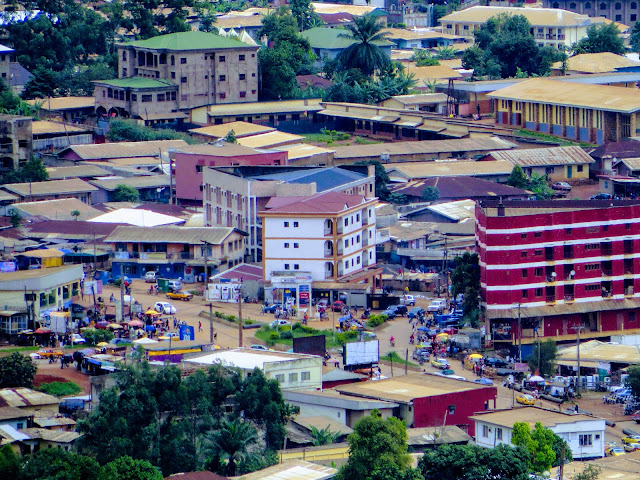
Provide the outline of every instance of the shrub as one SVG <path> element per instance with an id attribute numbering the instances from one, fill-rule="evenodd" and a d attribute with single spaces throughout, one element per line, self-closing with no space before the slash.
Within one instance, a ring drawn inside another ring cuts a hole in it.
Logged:
<path id="1" fill-rule="evenodd" d="M 52 382 L 43 384 L 38 387 L 37 390 L 57 397 L 61 397 L 66 396 L 75 395 L 81 392 L 82 390 L 80 386 L 73 382 L 68 381 L 66 382 Z"/>
<path id="2" fill-rule="evenodd" d="M 246 325 L 251 325 L 255 323 L 252 319 L 248 319 L 243 322 Z"/>
<path id="3" fill-rule="evenodd" d="M 273 341 L 280 339 L 280 335 L 278 332 L 272 331 L 269 336 L 270 340 L 274 340 Z"/>
<path id="4" fill-rule="evenodd" d="M 293 332 L 289 330 L 285 330 L 287 331 L 282 331 L 280 334 L 280 338 L 290 340 L 288 339 L 293 339 Z"/>
<path id="5" fill-rule="evenodd" d="M 86 340 L 87 345 L 94 346 L 101 342 L 109 342 L 114 338 L 114 334 L 109 330 L 102 330 L 96 329 L 90 328 L 92 329 L 85 329 L 83 332 L 83 336 Z"/>
<path id="6" fill-rule="evenodd" d="M 382 324 L 386 321 L 388 320 L 388 316 L 383 314 L 377 315 L 376 316 L 375 314 L 370 316 L 368 322 L 367 320 L 367 325 L 371 328 L 377 327 L 378 326 Z"/>
<path id="7" fill-rule="evenodd" d="M 234 322 L 235 324 L 236 320 L 237 320 L 235 315 L 227 315 L 226 318 L 226 320 L 230 322 Z"/>
<path id="8" fill-rule="evenodd" d="M 218 318 L 222 318 L 223 316 L 223 314 L 219 311 L 215 311 L 214 314 L 215 317 Z"/>

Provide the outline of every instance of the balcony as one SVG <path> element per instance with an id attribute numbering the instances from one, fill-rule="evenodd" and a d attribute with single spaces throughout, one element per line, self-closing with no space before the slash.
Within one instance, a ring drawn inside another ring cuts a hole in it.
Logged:
<path id="1" fill-rule="evenodd" d="M 343 268 L 341 267 L 339 267 L 338 270 L 338 277 L 339 277 L 343 276 L 344 272 Z"/>
<path id="2" fill-rule="evenodd" d="M 325 249 L 324 252 L 324 257 L 327 258 L 333 257 L 333 249 Z"/>
<path id="3" fill-rule="evenodd" d="M 362 225 L 368 225 L 369 223 L 369 217 L 363 214 L 362 217 Z"/>
<path id="4" fill-rule="evenodd" d="M 555 277 L 552 275 L 547 275 L 546 277 L 546 281 L 547 283 L 554 282 L 556 281 L 556 277 Z"/>
<path id="5" fill-rule="evenodd" d="M 634 288 L 633 286 L 629 286 L 625 288 L 625 295 L 628 296 L 632 296 L 634 293 Z"/>
<path id="6" fill-rule="evenodd" d="M 558 37 L 554 34 L 547 34 L 546 37 L 546 39 L 554 40 Z"/>
<path id="7" fill-rule="evenodd" d="M 556 296 L 554 295 L 546 295 L 546 303 L 554 303 L 556 300 Z"/>
<path id="8" fill-rule="evenodd" d="M 337 226 L 337 234 L 340 235 L 342 234 L 344 230 L 343 231 L 343 227 L 341 223 L 340 225 Z"/>
<path id="9" fill-rule="evenodd" d="M 565 35 L 563 34 L 558 34 L 557 37 L 558 40 L 565 40 Z"/>
<path id="10" fill-rule="evenodd" d="M 369 264 L 369 260 L 366 256 L 363 258 L 362 265 L 363 267 L 367 267 Z"/>
<path id="11" fill-rule="evenodd" d="M 339 245 L 337 248 L 337 254 L 339 255 L 343 255 L 343 249 L 342 245 Z"/>
<path id="12" fill-rule="evenodd" d="M 140 257 L 138 257 L 142 260 L 166 260 L 167 258 L 167 253 L 165 252 L 140 252 Z"/>
<path id="13" fill-rule="evenodd" d="M 610 269 L 604 269 L 604 268 L 601 270 L 602 276 L 611 276 L 612 274 L 612 270 Z"/>
<path id="14" fill-rule="evenodd" d="M 329 271 L 325 271 L 324 279 L 325 277 L 325 279 L 329 279 L 333 278 L 333 273 Z"/>
<path id="15" fill-rule="evenodd" d="M 571 302 L 575 300 L 575 298 L 573 294 L 565 294 L 564 296 L 564 300 L 567 302 Z"/>
<path id="16" fill-rule="evenodd" d="M 369 239 L 368 237 L 363 235 L 362 240 L 362 246 L 365 247 L 369 245 Z"/>

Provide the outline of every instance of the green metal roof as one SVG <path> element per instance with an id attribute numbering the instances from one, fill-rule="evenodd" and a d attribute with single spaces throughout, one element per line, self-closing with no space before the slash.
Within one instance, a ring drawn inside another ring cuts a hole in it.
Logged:
<path id="1" fill-rule="evenodd" d="M 309 40 L 312 48 L 325 49 L 344 49 L 357 42 L 346 37 L 340 37 L 341 34 L 346 34 L 350 33 L 348 30 L 340 28 L 315 27 L 308 30 L 301 32 L 301 35 Z M 389 41 L 382 41 L 380 42 L 374 42 L 375 45 L 382 47 L 395 45 Z"/>
<path id="2" fill-rule="evenodd" d="M 212 33 L 197 31 L 183 32 L 162 35 L 143 40 L 124 43 L 119 45 L 162 50 L 184 51 L 193 50 L 228 49 L 239 48 L 250 48 L 252 46 L 235 39 L 223 37 Z"/>
<path id="3" fill-rule="evenodd" d="M 96 83 L 104 84 L 109 86 L 123 88 L 133 88 L 146 89 L 176 87 L 176 85 L 168 81 L 136 76 L 137 77 L 119 78 L 120 79 L 102 80 L 96 81 Z"/>

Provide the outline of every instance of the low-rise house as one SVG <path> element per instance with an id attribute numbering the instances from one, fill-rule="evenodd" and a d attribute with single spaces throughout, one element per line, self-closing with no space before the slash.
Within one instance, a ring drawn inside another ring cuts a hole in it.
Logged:
<path id="1" fill-rule="evenodd" d="M 51 167 L 46 168 L 49 180 L 61 180 L 73 178 L 79 178 L 83 180 L 88 180 L 96 178 L 110 176 L 111 172 L 94 164 L 86 164 L 86 165 Z"/>
<path id="2" fill-rule="evenodd" d="M 515 165 L 520 165 L 526 175 L 536 174 L 542 176 L 547 175 L 551 181 L 567 181 L 589 179 L 589 166 L 596 161 L 580 147 L 574 146 L 520 149 L 509 152 L 505 151 L 491 152 L 481 160 L 500 161 L 508 161 Z"/>
<path id="3" fill-rule="evenodd" d="M 236 478 L 239 480 L 274 480 L 284 478 L 303 478 L 306 480 L 330 480 L 334 478 L 339 471 L 335 468 L 312 463 L 302 460 L 295 460 L 287 459 L 276 465 L 265 468 Z"/>
<path id="4" fill-rule="evenodd" d="M 622 55 L 618 55 L 611 52 L 601 52 L 599 53 L 588 53 L 575 55 L 568 58 L 563 66 L 563 62 L 556 62 L 552 64 L 552 75 L 558 75 L 587 74 L 623 71 L 640 71 L 640 62 L 634 61 Z"/>
<path id="5" fill-rule="evenodd" d="M 58 159 L 71 162 L 88 161 L 106 162 L 115 159 L 127 159 L 146 158 L 151 157 L 156 158 L 163 157 L 167 158 L 168 149 L 184 147 L 188 144 L 183 140 L 157 140 L 155 141 L 127 142 L 119 142 L 88 145 L 72 145 L 64 149 L 58 153 Z"/>
<path id="6" fill-rule="evenodd" d="M 244 241 L 245 233 L 233 228 L 210 228 L 163 226 L 151 228 L 147 227 L 119 226 L 103 242 L 112 244 L 114 255 L 112 262 L 113 276 L 127 275 L 132 278 L 142 278 L 147 271 L 154 271 L 162 278 L 182 278 L 185 282 L 194 283 L 197 277 L 205 274 L 205 266 L 212 274 L 212 268 L 221 271 L 225 270 L 244 261 Z"/>
<path id="7" fill-rule="evenodd" d="M 614 168 L 614 163 L 619 165 L 621 160 L 640 158 L 640 142 L 635 140 L 630 139 L 617 142 L 608 142 L 590 151 L 589 154 L 596 161 L 590 167 L 590 177 L 595 178 L 599 175 L 613 175 L 619 173 L 622 175 L 630 175 L 632 170 L 627 167 L 626 171 L 623 166 Z"/>
<path id="8" fill-rule="evenodd" d="M 184 224 L 185 218 L 168 215 L 145 208 L 116 208 L 118 209 L 108 211 L 105 213 L 91 218 L 89 222 L 98 224 L 103 223 L 118 223 L 141 227 L 153 227 Z M 148 207 L 143 204 L 142 207 Z"/>
<path id="9" fill-rule="evenodd" d="M 442 426 L 419 428 L 407 428 L 407 443 L 413 452 L 423 452 L 430 449 L 435 449 L 442 445 L 466 445 L 472 442 L 473 439 L 463 430 L 455 425 Z"/>
<path id="10" fill-rule="evenodd" d="M 68 431 L 54 430 L 43 428 L 27 428 L 20 431 L 21 434 L 27 435 L 30 439 L 35 441 L 34 452 L 40 449 L 56 448 L 67 451 L 73 450 L 75 441 L 82 436 L 82 435 L 74 431 Z"/>
<path id="11" fill-rule="evenodd" d="M 445 47 L 452 46 L 455 41 L 463 41 L 464 37 L 456 36 L 428 29 L 414 29 L 410 30 L 398 28 L 389 28 L 384 30 L 387 35 L 387 39 L 393 42 L 398 49 L 419 49 Z"/>
<path id="12" fill-rule="evenodd" d="M 33 151 L 52 150 L 56 150 L 74 144 L 90 144 L 94 142 L 93 128 L 84 126 L 80 126 L 45 120 L 33 121 L 32 125 L 33 141 Z"/>
<path id="13" fill-rule="evenodd" d="M 405 182 L 417 180 L 422 180 L 434 177 L 473 177 L 500 183 L 506 182 L 513 168 L 513 164 L 507 160 L 488 162 L 483 162 L 468 160 L 439 160 L 434 161 L 407 161 L 389 164 L 384 167 L 392 182 Z M 472 152 L 460 152 L 467 155 Z M 467 148 L 474 144 L 469 142 Z"/>
<path id="14" fill-rule="evenodd" d="M 393 417 L 395 409 L 400 405 L 392 401 L 388 401 L 354 397 L 347 395 L 343 395 L 331 389 L 324 389 L 319 391 L 283 391 L 283 397 L 287 403 L 300 408 L 300 418 L 321 416 L 332 419 L 342 424 L 353 428 L 358 420 L 371 414 L 372 410 L 378 410 L 383 418 Z"/>
<path id="15" fill-rule="evenodd" d="M 19 410 L 27 417 L 40 416 L 55 416 L 58 412 L 59 399 L 51 395 L 28 388 L 22 387 L 17 388 L 8 388 L 0 389 L 0 407 L 12 407 Z M 26 428 L 29 424 L 25 423 L 22 428 Z"/>
<path id="16" fill-rule="evenodd" d="M 85 123 L 86 119 L 94 116 L 95 106 L 95 97 L 69 96 L 66 97 L 48 97 L 45 99 L 40 99 L 26 100 L 31 105 L 39 105 L 40 116 L 45 118 L 60 119 L 64 122 L 77 123 Z"/>
<path id="17" fill-rule="evenodd" d="M 421 373 L 408 375 L 375 381 L 370 381 L 336 387 L 337 391 L 344 395 L 394 402 L 400 405 L 394 412 L 395 416 L 405 421 L 407 427 L 413 428 L 455 425 L 461 428 L 473 437 L 476 433 L 472 416 L 478 412 L 495 409 L 497 390 L 496 386 L 485 386 L 470 382 Z"/>
<path id="18" fill-rule="evenodd" d="M 417 84 L 415 88 L 422 91 L 431 91 L 435 83 L 443 82 L 447 82 L 450 80 L 462 80 L 463 76 L 460 72 L 450 67 L 451 66 L 440 64 L 442 65 L 428 66 L 415 66 L 409 65 L 406 70 L 406 73 L 410 75 L 413 74 Z"/>
<path id="19" fill-rule="evenodd" d="M 513 125 L 532 131 L 537 131 L 584 142 L 600 144 L 638 135 L 640 129 L 637 120 L 640 109 L 640 91 L 604 85 L 582 84 L 570 81 L 561 81 L 544 78 L 536 78 L 527 80 L 496 91 L 487 96 L 496 100 L 495 120 L 497 124 Z"/>
<path id="20" fill-rule="evenodd" d="M 170 179 L 168 175 L 161 174 L 159 175 L 150 175 L 129 177 L 125 178 L 115 176 L 92 180 L 89 182 L 100 190 L 94 194 L 95 199 L 95 203 L 102 203 L 114 200 L 114 195 L 120 185 L 124 185 L 133 188 L 137 190 L 142 201 L 157 202 L 168 202 L 170 196 Z"/>
<path id="21" fill-rule="evenodd" d="M 519 422 L 528 423 L 532 429 L 537 422 L 552 431 L 566 442 L 571 450 L 574 459 L 604 458 L 605 438 L 605 419 L 579 414 L 570 414 L 533 407 L 522 407 L 518 408 L 479 413 L 471 417 L 475 424 L 475 441 L 480 447 L 491 448 L 501 444 L 511 445 L 514 423 Z"/>
<path id="22" fill-rule="evenodd" d="M 248 137 L 244 137 L 237 140 L 238 144 L 248 147 L 258 149 L 267 149 L 300 144 L 304 138 L 304 137 L 297 135 L 284 132 L 274 131 L 270 132 L 259 134 Z"/>
<path id="23" fill-rule="evenodd" d="M 212 142 L 226 137 L 232 131 L 237 139 L 270 132 L 275 131 L 275 128 L 242 121 L 237 121 L 224 124 L 214 125 L 210 125 L 203 127 L 191 129 L 189 132 L 193 138 L 207 142 Z"/>
<path id="24" fill-rule="evenodd" d="M 263 371 L 266 378 L 278 380 L 281 390 L 315 390 L 321 388 L 322 368 L 322 358 L 314 355 L 257 350 L 248 348 L 238 348 L 230 350 L 220 350 L 200 356 L 185 359 L 184 363 L 190 365 L 213 365 L 218 364 L 239 369 L 244 376 L 249 375 L 257 368 Z"/>
<path id="25" fill-rule="evenodd" d="M 74 179 L 60 180 L 7 184 L 3 185 L 2 188 L 10 193 L 17 195 L 20 201 L 24 202 L 61 199 L 62 198 L 75 198 L 86 204 L 91 205 L 96 203 L 93 199 L 93 194 L 98 191 L 98 188 L 80 179 L 76 178 Z"/>
<path id="26" fill-rule="evenodd" d="M 4 406 L 0 408 L 0 426 L 10 426 L 16 429 L 21 429 L 30 427 L 32 425 L 34 417 L 33 413 L 26 413 L 23 409 L 12 406 Z"/>
<path id="27" fill-rule="evenodd" d="M 0 142 L 0 173 L 5 173 L 20 168 L 26 162 L 31 159 L 33 150 L 32 141 L 32 120 L 30 117 L 5 114 L 0 114 L 0 129 L 1 133 Z"/>
<path id="28" fill-rule="evenodd" d="M 446 113 L 447 95 L 442 93 L 426 93 L 424 94 L 400 95 L 389 98 L 380 102 L 381 106 L 392 108 L 398 108 L 408 110 L 414 110 L 427 112 Z"/>
<path id="29" fill-rule="evenodd" d="M 26 219 L 33 218 L 53 220 L 86 220 L 101 214 L 100 210 L 93 207 L 74 197 L 70 198 L 65 198 L 54 200 L 44 200 L 29 202 L 14 203 L 11 208 L 15 209 Z M 71 214 L 74 212 L 80 213 L 77 217 Z"/>

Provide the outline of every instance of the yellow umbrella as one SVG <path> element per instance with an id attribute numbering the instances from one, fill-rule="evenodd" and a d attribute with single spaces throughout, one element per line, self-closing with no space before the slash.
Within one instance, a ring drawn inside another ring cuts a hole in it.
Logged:
<path id="1" fill-rule="evenodd" d="M 446 333 L 441 333 L 436 335 L 436 338 L 441 338 L 450 336 Z"/>
<path id="2" fill-rule="evenodd" d="M 97 344 L 96 345 L 96 346 L 101 347 L 103 347 L 109 345 L 107 342 L 101 342 Z"/>
<path id="3" fill-rule="evenodd" d="M 214 350 L 220 350 L 221 348 L 220 346 L 216 345 L 214 345 Z"/>
<path id="4" fill-rule="evenodd" d="M 121 329 L 123 328 L 120 324 L 114 323 L 112 323 L 106 326 L 109 328 L 112 329 Z"/>
<path id="5" fill-rule="evenodd" d="M 159 312 L 155 311 L 157 310 L 150 309 L 144 313 L 147 315 L 159 315 Z"/>
<path id="6" fill-rule="evenodd" d="M 477 353 L 473 353 L 468 356 L 469 359 L 482 359 L 483 357 L 483 355 Z"/>

